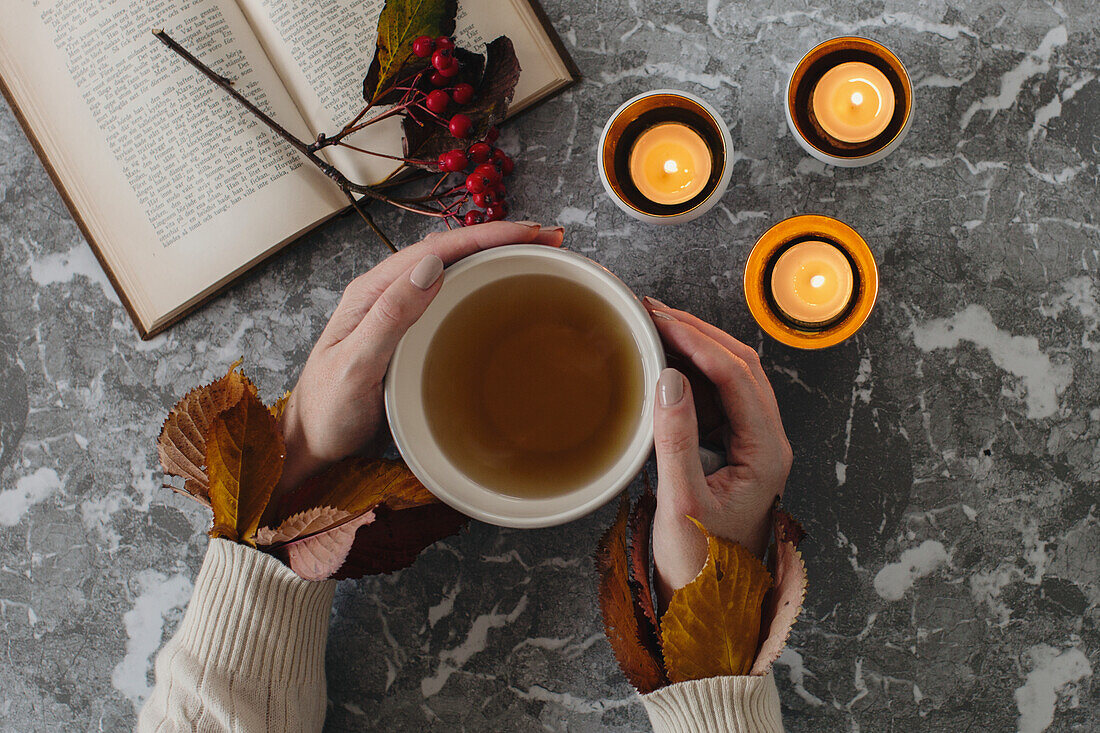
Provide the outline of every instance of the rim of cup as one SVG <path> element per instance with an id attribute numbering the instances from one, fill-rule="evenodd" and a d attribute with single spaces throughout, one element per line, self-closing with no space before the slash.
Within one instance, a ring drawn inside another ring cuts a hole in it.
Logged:
<path id="1" fill-rule="evenodd" d="M 636 476 L 650 455 L 653 439 L 654 385 L 665 363 L 660 338 L 647 311 L 634 293 L 616 276 L 600 264 L 573 252 L 545 246 L 520 244 L 502 246 L 474 254 L 445 269 L 444 284 L 427 311 L 399 342 L 387 372 L 384 388 L 386 414 L 398 449 L 413 474 L 441 501 L 471 517 L 494 525 L 517 528 L 546 527 L 566 523 L 598 509 L 623 490 Z M 597 293 L 610 304 L 626 323 L 635 340 L 643 365 L 642 413 L 626 450 L 596 478 L 570 492 L 544 497 L 518 497 L 502 494 L 475 482 L 450 463 L 432 437 L 422 399 L 423 359 L 440 325 L 457 304 L 469 294 L 494 281 L 514 275 L 536 273 L 561 274 Z"/>

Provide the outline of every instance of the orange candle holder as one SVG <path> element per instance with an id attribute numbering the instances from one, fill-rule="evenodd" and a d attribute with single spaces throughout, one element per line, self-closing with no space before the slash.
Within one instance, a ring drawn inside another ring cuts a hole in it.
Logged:
<path id="1" fill-rule="evenodd" d="M 727 125 L 715 108 L 702 99 L 690 93 L 676 90 L 662 89 L 640 94 L 624 102 L 608 120 L 600 136 L 597 151 L 597 167 L 603 188 L 618 207 L 634 218 L 654 224 L 672 224 L 688 222 L 701 216 L 714 207 L 727 190 L 732 172 L 732 138 Z M 710 166 L 706 182 L 698 192 L 688 200 L 672 204 L 659 203 L 647 198 L 633 181 L 630 162 L 632 148 L 643 133 L 665 123 L 683 124 L 703 139 L 710 156 Z"/>
<path id="2" fill-rule="evenodd" d="M 839 344 L 857 332 L 867 319 L 876 301 L 878 292 L 878 276 L 876 263 L 869 247 L 859 234 L 849 226 L 835 219 L 819 215 L 800 215 L 777 223 L 761 236 L 750 253 L 744 273 L 744 292 L 750 312 L 765 333 L 781 343 L 795 348 L 811 350 L 826 348 Z M 845 255 L 852 267 L 854 284 L 852 298 L 840 316 L 818 327 L 788 319 L 776 304 L 772 291 L 772 274 L 776 261 L 781 254 L 796 244 L 814 240 L 826 242 L 835 246 Z"/>
<path id="3" fill-rule="evenodd" d="M 894 53 L 878 42 L 860 37 L 849 36 L 828 40 L 811 49 L 798 63 L 788 83 L 785 107 L 787 123 L 797 143 L 813 157 L 827 164 L 842 167 L 860 167 L 878 162 L 899 146 L 908 133 L 911 124 L 913 107 L 913 87 L 905 67 Z M 887 78 L 894 96 L 894 110 L 884 130 L 868 140 L 853 142 L 842 140 L 829 133 L 816 118 L 813 107 L 813 93 L 818 83 L 828 71 L 846 62 L 862 62 L 874 67 Z"/>

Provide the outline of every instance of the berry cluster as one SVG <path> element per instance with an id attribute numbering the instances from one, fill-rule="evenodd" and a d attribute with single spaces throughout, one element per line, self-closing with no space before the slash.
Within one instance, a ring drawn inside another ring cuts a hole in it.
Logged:
<path id="1" fill-rule="evenodd" d="M 507 215 L 505 178 L 514 171 L 514 161 L 503 151 L 493 145 L 499 134 L 497 128 L 490 128 L 484 140 L 473 143 L 465 149 L 451 149 L 439 155 L 438 167 L 445 173 L 467 173 L 463 182 L 448 192 L 458 197 L 456 210 L 469 201 L 477 208 L 469 211 L 460 219 L 467 225 L 502 219 Z"/>

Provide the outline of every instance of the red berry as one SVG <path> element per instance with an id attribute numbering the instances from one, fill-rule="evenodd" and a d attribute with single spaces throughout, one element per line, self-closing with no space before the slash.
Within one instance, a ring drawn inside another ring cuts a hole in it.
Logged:
<path id="1" fill-rule="evenodd" d="M 500 183 L 502 179 L 501 173 L 492 163 L 484 163 L 477 166 L 474 172 L 484 176 L 494 185 Z"/>
<path id="2" fill-rule="evenodd" d="M 464 105 L 472 101 L 474 94 L 474 89 L 471 84 L 463 82 L 457 85 L 452 92 L 452 97 L 455 103 L 460 105 Z"/>
<path id="3" fill-rule="evenodd" d="M 465 225 L 471 226 L 485 222 L 485 216 L 482 211 L 472 210 L 465 214 L 464 221 Z"/>
<path id="4" fill-rule="evenodd" d="M 487 194 L 492 194 L 492 190 L 486 192 L 473 194 L 471 197 L 473 204 L 478 207 L 483 209 L 490 205 L 491 202 L 486 199 Z"/>
<path id="5" fill-rule="evenodd" d="M 422 58 L 426 58 L 432 55 L 436 46 L 436 42 L 428 36 L 421 36 L 414 40 L 412 48 L 415 55 Z"/>
<path id="6" fill-rule="evenodd" d="M 449 79 L 458 75 L 460 71 L 460 65 L 457 59 L 453 59 L 453 63 L 451 65 L 438 70 L 441 75 Z"/>
<path id="7" fill-rule="evenodd" d="M 447 36 L 440 36 L 435 40 L 436 48 L 453 50 L 455 46 L 453 39 Z"/>
<path id="8" fill-rule="evenodd" d="M 469 174 L 465 182 L 465 186 L 468 192 L 472 194 L 480 194 L 487 190 L 493 184 L 484 175 L 477 172 Z"/>
<path id="9" fill-rule="evenodd" d="M 439 87 L 445 86 L 449 83 L 449 79 L 441 74 L 437 71 L 434 71 L 429 78 L 430 83 L 434 86 Z"/>
<path id="10" fill-rule="evenodd" d="M 450 118 L 449 125 L 449 130 L 452 135 L 457 138 L 464 138 L 469 135 L 472 128 L 472 122 L 468 116 L 459 112 Z"/>
<path id="11" fill-rule="evenodd" d="M 504 176 L 510 175 L 514 169 L 514 161 L 505 153 L 499 149 L 494 149 L 492 155 L 492 161 Z"/>
<path id="12" fill-rule="evenodd" d="M 451 66 L 454 61 L 453 52 L 449 49 L 439 49 L 434 52 L 431 57 L 432 66 L 436 69 L 442 72 L 443 69 Z"/>
<path id="13" fill-rule="evenodd" d="M 450 102 L 450 97 L 445 91 L 437 89 L 428 93 L 427 97 L 425 101 L 425 105 L 429 110 L 438 114 L 445 112 Z"/>
<path id="14" fill-rule="evenodd" d="M 443 171 L 450 172 L 456 172 L 464 170 L 468 164 L 466 155 L 460 150 L 454 149 L 440 154 L 438 161 L 439 166 Z"/>
<path id="15" fill-rule="evenodd" d="M 498 201 L 503 201 L 506 195 L 507 191 L 506 186 L 502 183 L 498 183 L 492 187 Z"/>
<path id="16" fill-rule="evenodd" d="M 490 158 L 492 154 L 492 150 L 490 146 L 483 142 L 478 142 L 471 145 L 467 151 L 470 161 L 477 165 L 487 162 Z"/>
<path id="17" fill-rule="evenodd" d="M 503 202 L 491 205 L 485 210 L 485 217 L 490 221 L 496 221 L 504 219 L 508 213 L 506 204 L 505 205 Z"/>
<path id="18" fill-rule="evenodd" d="M 495 127 L 490 127 L 485 136 L 486 142 L 491 143 L 495 142 L 498 139 L 500 132 L 498 128 L 494 126 Z"/>

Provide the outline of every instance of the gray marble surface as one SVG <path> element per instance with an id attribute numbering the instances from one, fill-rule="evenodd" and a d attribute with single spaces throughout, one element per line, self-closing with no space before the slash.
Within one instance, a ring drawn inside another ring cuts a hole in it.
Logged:
<path id="1" fill-rule="evenodd" d="M 1100 727 L 1100 696 L 1092 674 L 1100 661 L 1100 399 L 1100 232 L 1097 179 L 1100 174 L 1100 8 L 1091 0 L 760 3 L 546 0 L 546 9 L 585 76 L 583 84 L 508 127 L 502 145 L 521 160 L 513 209 L 519 217 L 566 225 L 568 246 L 608 265 L 639 292 L 694 311 L 761 349 L 797 457 L 786 497 L 811 533 L 804 547 L 811 580 L 806 611 L 775 670 L 788 730 L 1087 731 Z M 380 248 L 354 219 L 334 220 L 162 337 L 142 343 L 8 108 L 0 110 L 0 562 L 0 728 L 6 731 L 125 730 L 150 686 L 153 653 L 178 624 L 206 543 L 207 514 L 163 489 L 152 442 L 167 409 L 187 388 L 222 373 L 240 355 L 269 400 L 290 386 L 346 282 L 380 260 Z M 603 638 L 594 598 L 593 545 L 613 514 L 609 506 L 584 520 L 546 531 L 509 531 L 481 524 L 427 551 L 413 568 L 390 577 L 340 584 L 328 651 L 329 730 L 645 730 L 649 724 Z M 639 91 L 668 86 L 698 92 L 727 115 L 738 154 L 731 187 L 719 208 L 688 226 L 657 230 L 631 221 L 601 193 L 593 164 L 598 129 L 617 104 Z M 883 286 L 877 308 L 856 338 L 823 354 L 795 352 L 762 337 L 746 310 L 739 281 L 749 248 L 769 225 L 792 214 L 832 214 L 858 229 L 878 257 Z M 884 41 L 906 62 L 916 85 L 916 118 L 906 143 L 883 163 L 859 170 L 830 169 L 803 155 L 785 129 L 780 98 L 787 76 L 803 52 L 826 37 L 852 32 Z M 382 224 L 404 243 L 430 229 L 411 217 L 385 213 Z"/>

